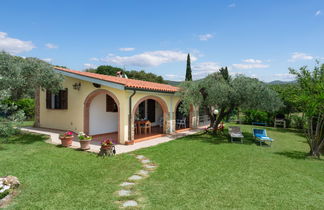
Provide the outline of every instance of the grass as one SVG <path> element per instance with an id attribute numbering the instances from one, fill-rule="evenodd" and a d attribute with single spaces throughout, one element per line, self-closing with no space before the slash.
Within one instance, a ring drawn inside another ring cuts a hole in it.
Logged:
<path id="1" fill-rule="evenodd" d="M 244 144 L 236 143 L 228 143 L 227 137 L 216 137 L 201 134 L 190 136 L 168 143 L 138 151 L 140 153 L 155 161 L 159 166 L 154 174 L 139 187 L 147 201 L 145 205 L 146 209 L 253 209 L 322 209 L 324 201 L 324 161 L 306 158 L 308 147 L 303 136 L 295 130 L 267 128 L 268 135 L 276 140 L 272 147 L 260 147 L 254 143 L 251 134 L 252 126 L 242 126 L 246 138 Z"/>
<path id="2" fill-rule="evenodd" d="M 116 209 L 114 192 L 119 189 L 119 184 L 140 168 L 138 161 L 132 155 L 123 155 L 105 159 L 99 158 L 94 154 L 74 150 L 66 148 L 60 148 L 56 146 L 44 143 L 45 136 L 27 134 L 23 134 L 9 139 L 0 139 L 4 143 L 0 145 L 0 176 L 11 175 L 17 176 L 23 185 L 20 187 L 21 193 L 15 198 L 14 203 L 7 209 L 108 209 Z"/>
<path id="3" fill-rule="evenodd" d="M 146 209 L 283 209 L 321 209 L 324 202 L 324 161 L 307 158 L 308 147 L 305 138 L 295 130 L 267 128 L 268 135 L 276 140 L 271 148 L 266 146 L 260 147 L 253 142 L 251 134 L 252 126 L 242 126 L 245 137 L 244 144 L 236 143 L 229 143 L 226 136 L 215 137 L 207 134 L 197 134 L 156 146 L 139 150 L 133 153 L 145 155 L 159 166 L 151 176 L 135 187 L 137 194 L 134 198 L 142 201 L 140 205 Z M 44 143 L 45 137 L 36 135 L 24 134 L 6 140 L 0 147 L 0 176 L 11 174 L 18 177 L 22 183 L 21 192 L 8 209 L 117 209 L 115 192 L 120 189 L 119 184 L 140 169 L 140 164 L 132 155 L 126 154 L 104 159 L 98 158 L 93 154 L 81 152 Z"/>

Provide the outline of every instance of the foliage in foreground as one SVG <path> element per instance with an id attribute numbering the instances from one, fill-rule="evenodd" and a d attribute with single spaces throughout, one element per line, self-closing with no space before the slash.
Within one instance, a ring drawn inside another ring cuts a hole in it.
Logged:
<path id="1" fill-rule="evenodd" d="M 187 112 L 189 107 L 191 104 L 197 107 L 202 106 L 208 114 L 211 120 L 210 126 L 216 129 L 219 123 L 225 118 L 231 114 L 234 110 L 239 108 L 244 109 L 256 109 L 271 112 L 275 111 L 282 107 L 283 105 L 276 92 L 272 90 L 265 84 L 254 78 L 250 78 L 242 75 L 232 78 L 229 74 L 227 68 L 222 68 L 219 72 L 212 74 L 201 80 L 197 81 L 187 81 L 181 84 L 181 89 L 178 94 L 183 102 L 182 111 Z M 213 113 L 215 109 L 219 109 L 219 113 L 216 117 Z"/>
<path id="2" fill-rule="evenodd" d="M 318 62 L 313 71 L 310 71 L 307 66 L 301 67 L 298 71 L 294 69 L 290 69 L 290 73 L 296 75 L 299 88 L 298 94 L 296 95 L 298 103 L 299 103 L 307 119 L 307 132 L 306 130 L 307 141 L 310 147 L 310 155 L 320 157 L 321 149 L 324 149 L 324 64 L 320 65 Z"/>

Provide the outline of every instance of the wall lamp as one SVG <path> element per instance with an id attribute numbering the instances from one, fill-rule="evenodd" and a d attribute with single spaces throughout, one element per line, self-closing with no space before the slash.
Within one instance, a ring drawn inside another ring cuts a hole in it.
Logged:
<path id="1" fill-rule="evenodd" d="M 78 90 L 79 91 L 81 87 L 81 83 L 80 82 L 78 83 L 73 84 L 73 89 Z"/>

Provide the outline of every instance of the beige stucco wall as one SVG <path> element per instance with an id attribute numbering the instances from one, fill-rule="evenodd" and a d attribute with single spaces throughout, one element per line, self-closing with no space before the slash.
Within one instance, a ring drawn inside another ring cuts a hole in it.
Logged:
<path id="1" fill-rule="evenodd" d="M 46 108 L 46 91 L 41 91 L 40 96 L 40 127 L 64 130 L 72 130 L 76 132 L 83 131 L 84 129 L 84 103 L 87 96 L 98 88 L 94 87 L 91 82 L 84 81 L 77 79 L 65 76 L 65 79 L 63 83 L 63 87 L 68 89 L 68 110 L 55 110 Z M 98 89 L 105 89 L 109 91 L 115 95 L 119 102 L 119 127 L 119 143 L 125 143 L 128 139 L 129 96 L 134 92 L 131 90 L 121 90 L 104 86 Z M 175 125 L 174 124 L 174 108 L 179 100 L 179 98 L 173 94 L 165 93 L 141 91 L 136 91 L 136 93 L 132 99 L 132 113 L 134 108 L 141 99 L 148 96 L 153 96 L 161 98 L 165 103 L 168 109 L 167 118 L 172 119 L 167 122 L 167 133 L 174 132 Z M 79 91 L 73 89 L 73 84 L 81 82 L 81 88 Z"/>

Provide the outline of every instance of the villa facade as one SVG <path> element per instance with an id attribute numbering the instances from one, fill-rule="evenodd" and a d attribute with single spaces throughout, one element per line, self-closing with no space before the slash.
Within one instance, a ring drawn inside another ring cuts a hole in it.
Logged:
<path id="1" fill-rule="evenodd" d="M 152 137 L 172 133 L 181 128 L 193 128 L 197 127 L 199 121 L 197 111 L 193 108 L 190 109 L 190 114 L 186 117 L 179 112 L 180 98 L 175 94 L 179 88 L 170 85 L 143 81 L 112 76 L 103 75 L 87 72 L 83 72 L 62 68 L 55 67 L 55 71 L 64 76 L 63 89 L 56 94 L 53 94 L 45 90 L 40 91 L 37 103 L 39 104 L 38 109 L 36 114 L 38 127 L 65 130 L 71 130 L 75 132 L 82 131 L 89 135 L 95 136 L 111 134 L 115 139 L 115 143 L 125 144 L 128 142 L 135 142 L 143 137 L 143 133 L 138 133 L 137 121 L 143 119 L 149 120 L 152 129 L 145 137 Z M 186 124 L 179 128 L 176 123 L 182 120 Z"/>

